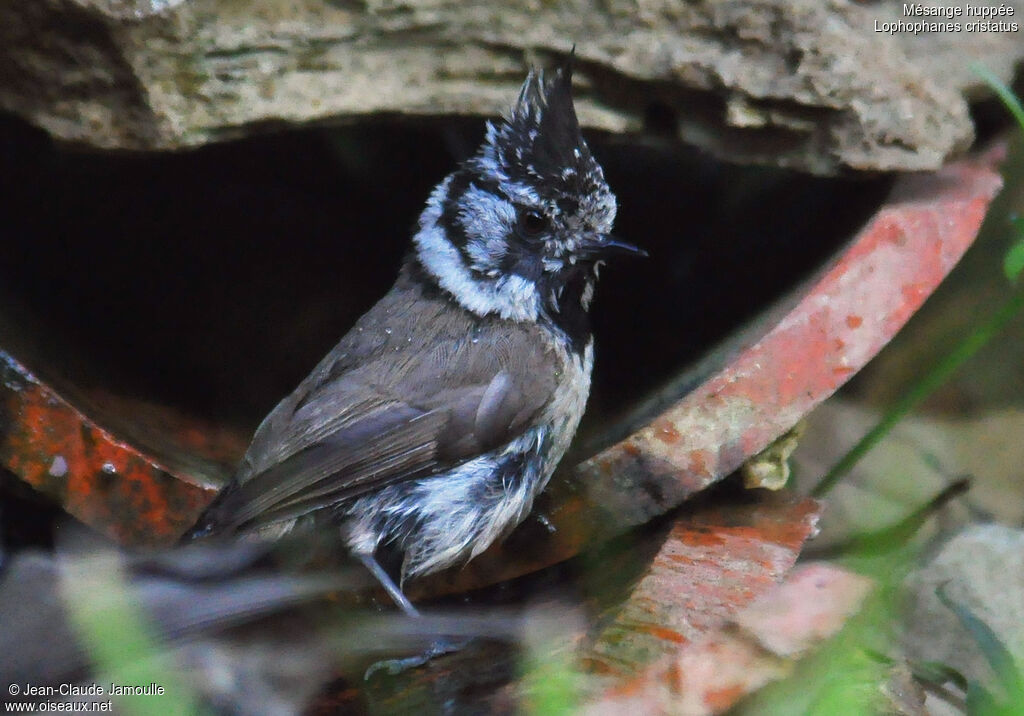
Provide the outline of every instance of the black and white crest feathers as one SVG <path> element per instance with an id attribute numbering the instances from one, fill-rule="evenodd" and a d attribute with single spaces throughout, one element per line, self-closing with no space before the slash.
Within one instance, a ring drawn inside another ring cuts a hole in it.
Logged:
<path id="1" fill-rule="evenodd" d="M 531 72 L 521 90 L 518 100 L 509 117 L 495 128 L 489 128 L 488 145 L 484 147 L 484 154 L 493 153 L 501 164 L 507 167 L 513 178 L 560 182 L 566 169 L 577 169 L 590 159 L 590 153 L 582 138 L 572 98 L 571 69 L 567 66 L 556 70 L 546 82 L 543 71 Z"/>
<path id="2" fill-rule="evenodd" d="M 601 169 L 592 156 L 582 136 L 572 97 L 572 69 L 567 62 L 546 76 L 543 70 L 532 70 L 523 85 L 516 103 L 507 117 L 497 123 L 489 123 L 486 138 L 478 154 L 467 163 L 482 172 L 494 172 L 511 181 L 537 188 L 543 199 L 552 200 L 564 199 L 596 192 L 607 193 Z M 575 207 L 567 206 L 562 208 L 572 211 Z"/>

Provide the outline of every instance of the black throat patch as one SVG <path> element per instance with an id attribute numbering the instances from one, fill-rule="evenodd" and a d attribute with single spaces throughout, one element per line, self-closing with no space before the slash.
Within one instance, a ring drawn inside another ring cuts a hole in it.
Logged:
<path id="1" fill-rule="evenodd" d="M 578 355 L 582 355 L 591 338 L 591 326 L 588 310 L 583 307 L 583 297 L 585 292 L 593 290 L 593 282 L 597 280 L 592 269 L 581 269 L 573 273 L 567 280 L 559 281 L 560 291 L 543 290 L 543 316 L 553 329 L 562 334 L 567 341 L 572 352 Z"/>

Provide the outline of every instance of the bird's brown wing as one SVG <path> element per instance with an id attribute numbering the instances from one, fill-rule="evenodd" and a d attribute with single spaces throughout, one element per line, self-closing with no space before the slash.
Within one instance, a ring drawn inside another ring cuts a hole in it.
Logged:
<path id="1" fill-rule="evenodd" d="M 258 430 L 239 477 L 208 514 L 213 531 L 246 529 L 308 513 L 386 485 L 438 473 L 518 437 L 535 419 L 554 391 L 554 378 L 544 342 L 535 329 L 497 321 L 469 326 L 462 314 L 440 306 L 425 321 L 388 311 L 385 338 L 352 362 L 352 340 L 344 340 L 299 388 L 271 413 Z M 363 334 L 373 334 L 373 312 L 362 320 Z M 347 369 L 337 369 L 348 360 Z"/>
<path id="2" fill-rule="evenodd" d="M 222 503 L 218 518 L 220 528 L 245 529 L 311 512 L 385 484 L 432 473 L 437 467 L 438 438 L 448 418 L 440 411 L 419 411 L 401 403 L 379 405 L 366 415 L 357 417 L 347 428 L 323 436 L 284 460 L 232 486 Z"/>

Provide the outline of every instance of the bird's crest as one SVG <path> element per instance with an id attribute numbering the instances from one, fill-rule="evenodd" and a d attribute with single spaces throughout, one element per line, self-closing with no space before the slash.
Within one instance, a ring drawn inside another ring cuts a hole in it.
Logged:
<path id="1" fill-rule="evenodd" d="M 492 172 L 501 178 L 540 188 L 549 188 L 568 195 L 585 193 L 593 188 L 587 185 L 602 175 L 581 134 L 572 96 L 572 64 L 568 61 L 552 71 L 532 70 L 522 86 L 517 100 L 508 115 L 497 123 L 488 123 L 486 138 L 473 162 L 482 170 Z"/>

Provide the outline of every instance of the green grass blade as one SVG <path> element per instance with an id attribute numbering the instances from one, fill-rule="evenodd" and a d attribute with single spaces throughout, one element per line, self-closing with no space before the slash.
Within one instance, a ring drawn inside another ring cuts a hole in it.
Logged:
<path id="1" fill-rule="evenodd" d="M 133 694 L 114 696 L 115 712 L 137 716 L 184 716 L 203 713 L 191 689 L 178 678 L 174 664 L 160 644 L 135 600 L 116 556 L 103 555 L 68 559 L 62 564 L 61 591 L 68 615 L 94 665 L 96 674 L 102 675 L 99 683 L 108 691 L 111 685 L 146 687 L 152 683 L 163 689 L 163 694 Z"/>
<path id="2" fill-rule="evenodd" d="M 1010 219 L 1015 232 L 1015 238 L 1014 242 L 1008 250 L 1004 258 L 1004 272 L 1006 276 L 1011 283 L 1015 283 L 1024 269 L 1024 217 L 1016 215 Z"/>
<path id="3" fill-rule="evenodd" d="M 1011 89 L 1007 86 L 985 65 L 978 63 L 972 63 L 971 70 L 977 75 L 992 89 L 1015 118 L 1020 127 L 1024 132 L 1024 107 Z"/>
<path id="4" fill-rule="evenodd" d="M 964 605 L 955 601 L 948 596 L 945 583 L 936 589 L 936 594 L 942 604 L 953 612 L 971 636 L 992 668 L 1010 704 L 1024 705 L 1024 679 L 1013 656 L 991 628 Z"/>

